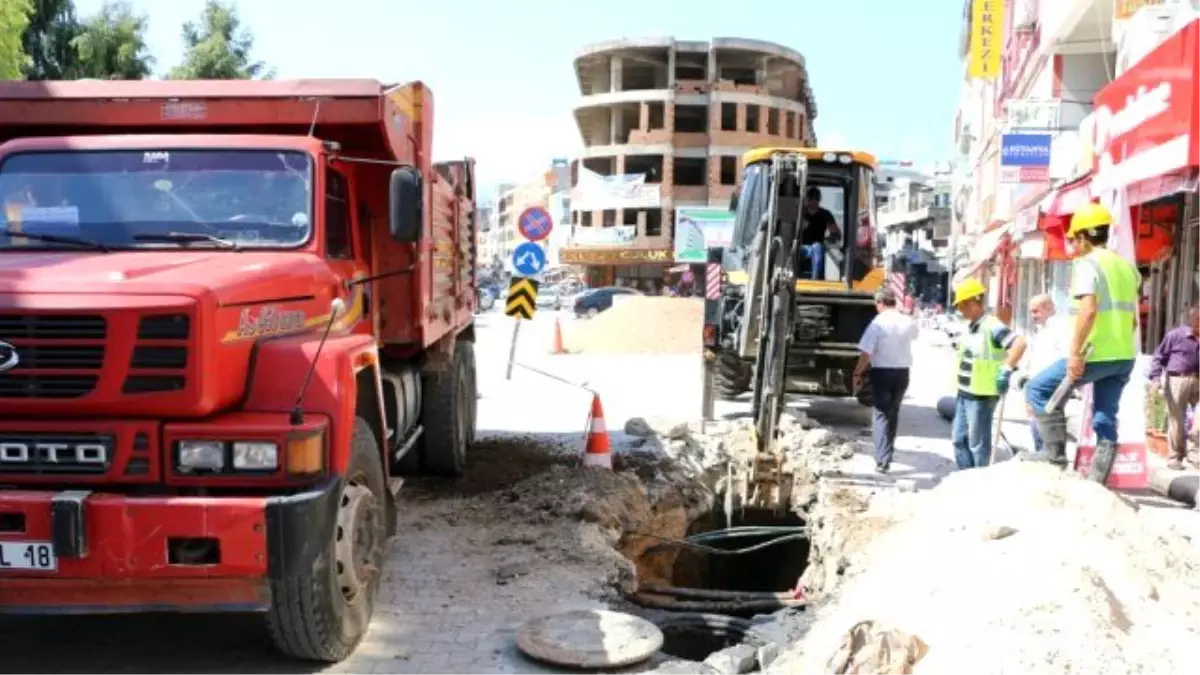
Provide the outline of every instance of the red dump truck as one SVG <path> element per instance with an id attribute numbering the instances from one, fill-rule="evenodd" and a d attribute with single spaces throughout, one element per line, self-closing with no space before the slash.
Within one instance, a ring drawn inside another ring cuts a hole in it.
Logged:
<path id="1" fill-rule="evenodd" d="M 475 189 L 472 160 L 432 164 L 433 99 L 423 83 L 387 87 L 369 79 L 259 82 L 0 82 L 0 459 L 0 612 L 26 614 L 234 611 L 263 613 L 277 648 L 293 657 L 329 662 L 347 658 L 366 632 L 381 575 L 402 474 L 460 474 L 475 431 Z"/>

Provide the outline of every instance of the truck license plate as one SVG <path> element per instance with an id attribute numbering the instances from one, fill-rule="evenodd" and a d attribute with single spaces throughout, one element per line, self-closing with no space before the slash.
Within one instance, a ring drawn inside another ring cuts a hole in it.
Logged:
<path id="1" fill-rule="evenodd" d="M 0 571 L 16 570 L 37 571 L 55 571 L 57 567 L 57 561 L 52 544 L 47 542 L 31 542 L 5 541 L 0 543 Z"/>

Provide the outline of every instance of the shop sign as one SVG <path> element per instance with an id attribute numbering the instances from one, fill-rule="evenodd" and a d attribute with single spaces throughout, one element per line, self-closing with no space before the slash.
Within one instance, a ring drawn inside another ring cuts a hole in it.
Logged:
<path id="1" fill-rule="evenodd" d="M 1001 138 L 1001 183 L 1043 183 L 1048 181 L 1052 138 L 1049 134 L 1004 134 Z"/>
<path id="2" fill-rule="evenodd" d="M 650 263 L 673 263 L 672 251 L 668 249 L 586 249 L 573 248 L 560 250 L 560 261 L 565 264 L 606 265 L 616 265 Z"/>
<path id="3" fill-rule="evenodd" d="M 971 4 L 972 10 L 970 32 L 969 57 L 969 77 L 995 81 L 1001 73 L 1002 59 L 1002 48 L 1005 0 L 972 0 Z"/>
<path id="4" fill-rule="evenodd" d="M 1054 131 L 1059 129 L 1061 102 L 1056 99 L 1012 99 L 1006 102 L 1007 115 L 1006 126 L 1014 132 L 1027 131 Z"/>
<path id="5" fill-rule="evenodd" d="M 1099 92 L 1095 98 L 1093 138 L 1095 147 L 1094 169 L 1105 179 L 1098 178 L 1099 188 L 1124 187 L 1187 166 L 1197 166 L 1196 130 L 1192 125 L 1195 120 L 1197 65 L 1197 35 L 1200 30 L 1200 20 L 1194 20 Z"/>
<path id="6" fill-rule="evenodd" d="M 678 263 L 705 263 L 707 259 L 708 248 L 728 247 L 731 243 L 734 225 L 734 214 L 727 209 L 680 207 L 676 209 L 674 261 Z"/>
<path id="7" fill-rule="evenodd" d="M 632 242 L 636 235 L 636 227 L 623 225 L 614 227 L 576 226 L 570 240 L 573 245 L 582 246 L 627 245 Z"/>

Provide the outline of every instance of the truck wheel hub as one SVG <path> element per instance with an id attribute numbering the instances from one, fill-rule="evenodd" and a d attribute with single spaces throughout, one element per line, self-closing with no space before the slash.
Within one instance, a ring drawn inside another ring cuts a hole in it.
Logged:
<path id="1" fill-rule="evenodd" d="M 382 530 L 379 526 L 381 514 L 378 501 L 368 488 L 356 483 L 348 483 L 344 489 L 340 498 L 335 539 L 336 570 L 339 587 L 346 601 L 353 601 L 378 574 L 376 553 L 382 544 L 379 534 Z"/>

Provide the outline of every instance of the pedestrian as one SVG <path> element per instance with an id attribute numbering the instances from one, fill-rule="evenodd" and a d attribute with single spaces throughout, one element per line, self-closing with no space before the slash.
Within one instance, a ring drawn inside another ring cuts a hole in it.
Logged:
<path id="1" fill-rule="evenodd" d="M 1168 447 L 1170 454 L 1169 468 L 1183 470 L 1187 454 L 1186 412 L 1188 407 L 1196 405 L 1200 396 L 1200 344 L 1200 305 L 1194 305 L 1189 310 L 1185 322 L 1167 333 L 1155 351 L 1149 375 L 1151 387 L 1162 392 L 1168 408 Z"/>
<path id="2" fill-rule="evenodd" d="M 1067 318 L 1056 313 L 1056 307 L 1051 297 L 1047 294 L 1040 294 L 1030 299 L 1030 314 L 1034 327 L 1027 339 L 1027 351 L 1018 370 L 1023 374 L 1036 373 L 1065 356 L 1069 345 L 1071 327 Z M 1026 402 L 1026 412 L 1031 431 L 1035 455 L 1043 455 L 1044 448 L 1038 426 L 1034 409 Z M 1018 386 L 1023 387 L 1029 379 L 1023 376 L 1018 379 Z"/>
<path id="3" fill-rule="evenodd" d="M 856 393 L 860 390 L 869 366 L 873 414 L 873 436 L 877 473 L 885 474 L 890 470 L 902 401 L 909 385 L 913 343 L 919 336 L 919 327 L 913 319 L 897 310 L 897 298 L 892 291 L 885 289 L 875 293 L 877 315 L 863 332 L 858 347 L 860 354 L 853 375 L 852 385 Z"/>
<path id="4" fill-rule="evenodd" d="M 957 394 L 952 431 L 956 464 L 961 469 L 988 467 L 991 461 L 992 426 L 995 409 L 1001 395 L 1008 389 L 1012 375 L 1025 350 L 1025 341 L 986 309 L 986 287 L 976 278 L 967 278 L 954 288 L 954 304 L 968 324 L 957 340 Z"/>
<path id="5" fill-rule="evenodd" d="M 1097 441 L 1088 479 L 1106 484 L 1116 457 L 1119 398 L 1133 370 L 1137 348 L 1135 343 L 1140 275 L 1135 265 L 1106 247 L 1112 223 L 1112 214 L 1101 204 L 1087 204 L 1074 214 L 1068 227 L 1067 236 L 1072 242 L 1077 256 L 1072 266 L 1070 294 L 1074 319 L 1067 355 L 1034 374 L 1026 386 L 1026 400 L 1035 411 L 1048 461 L 1066 467 L 1066 417 L 1061 404 L 1053 410 L 1046 410 L 1046 404 L 1062 382 L 1070 378 L 1073 387 L 1091 383 L 1093 387 L 1092 425 Z M 1085 357 L 1084 350 L 1089 344 L 1092 350 Z"/>

